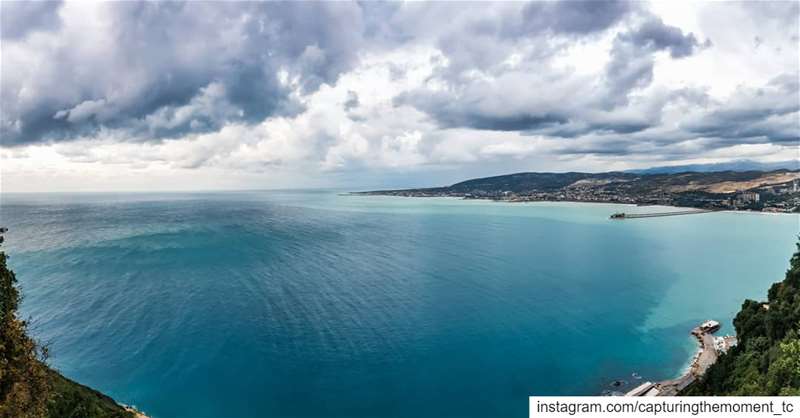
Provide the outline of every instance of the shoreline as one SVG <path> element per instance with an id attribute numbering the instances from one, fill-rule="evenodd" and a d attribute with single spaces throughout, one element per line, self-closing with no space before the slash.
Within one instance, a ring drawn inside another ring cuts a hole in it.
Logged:
<path id="1" fill-rule="evenodd" d="M 718 360 L 720 353 L 717 349 L 714 333 L 720 329 L 720 324 L 715 321 L 707 321 L 692 329 L 690 333 L 698 343 L 698 347 L 689 361 L 688 366 L 684 368 L 682 373 L 675 378 L 654 382 L 647 381 L 627 392 L 623 396 L 677 396 L 705 374 L 712 365 Z"/>
<path id="2" fill-rule="evenodd" d="M 706 213 L 725 213 L 748 214 L 771 215 L 800 215 L 800 212 L 780 212 L 724 209 L 707 209 L 688 206 L 679 206 L 656 204 L 658 205 L 640 205 L 635 203 L 596 201 L 570 200 L 502 200 L 482 198 L 474 198 L 468 199 L 457 196 L 414 196 L 383 194 L 373 194 L 369 192 L 348 192 L 337 194 L 340 196 L 357 196 L 380 197 L 399 198 L 422 199 L 446 199 L 462 201 L 477 201 L 493 203 L 523 204 L 560 203 L 599 204 L 634 207 L 657 207 L 677 209 L 691 209 L 708 211 Z"/>
<path id="3" fill-rule="evenodd" d="M 120 406 L 128 412 L 133 414 L 135 418 L 151 418 L 134 407 L 118 403 Z"/>

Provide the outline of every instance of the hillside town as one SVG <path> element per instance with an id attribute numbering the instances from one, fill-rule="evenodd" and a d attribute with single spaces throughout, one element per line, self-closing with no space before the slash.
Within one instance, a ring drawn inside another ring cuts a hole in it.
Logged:
<path id="1" fill-rule="evenodd" d="M 467 199 L 486 199 L 515 202 L 550 201 L 599 202 L 645 205 L 658 205 L 688 207 L 717 210 L 740 210 L 782 213 L 800 213 L 800 181 L 795 180 L 788 184 L 761 187 L 745 191 L 728 193 L 686 192 L 658 192 L 646 194 L 626 193 L 616 190 L 595 189 L 590 187 L 584 188 L 573 188 L 551 192 L 516 193 L 508 191 L 497 193 L 477 191 L 462 195 Z"/>
<path id="2" fill-rule="evenodd" d="M 513 202 L 561 201 L 615 203 L 644 205 L 657 205 L 687 207 L 711 210 L 734 210 L 782 213 L 800 213 L 800 172 L 787 170 L 779 173 L 747 173 L 743 178 L 742 173 L 699 173 L 675 174 L 652 176 L 631 176 L 612 173 L 577 175 L 582 173 L 525 173 L 466 181 L 449 187 L 365 192 L 366 194 L 417 197 L 454 197 Z M 547 175 L 546 181 L 539 178 Z"/>

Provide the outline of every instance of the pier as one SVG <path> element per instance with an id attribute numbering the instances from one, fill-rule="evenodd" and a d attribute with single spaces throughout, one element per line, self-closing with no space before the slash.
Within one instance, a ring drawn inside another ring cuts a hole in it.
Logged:
<path id="1" fill-rule="evenodd" d="M 615 213 L 610 216 L 610 219 L 620 220 L 625 219 L 649 218 L 656 217 L 674 216 L 683 215 L 698 214 L 712 212 L 711 210 L 697 209 L 696 210 L 676 211 L 671 212 L 649 213 L 635 214 L 619 213 Z"/>
<path id="2" fill-rule="evenodd" d="M 646 382 L 626 393 L 625 396 L 675 396 L 704 374 L 710 366 L 716 362 L 718 355 L 713 335 L 720 328 L 720 324 L 715 321 L 706 321 L 692 330 L 691 333 L 697 340 L 700 347 L 698 351 L 693 358 L 690 367 L 684 374 L 677 378 L 654 383 L 650 382 Z"/>

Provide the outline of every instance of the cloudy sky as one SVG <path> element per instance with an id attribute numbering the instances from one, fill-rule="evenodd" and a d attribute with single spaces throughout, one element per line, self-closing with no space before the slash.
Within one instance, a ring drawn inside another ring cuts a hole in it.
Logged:
<path id="1" fill-rule="evenodd" d="M 297 187 L 393 187 L 449 184 L 466 178 L 520 171 L 605 171 L 672 164 L 737 160 L 780 161 L 800 159 L 799 2 L 695 3 L 682 2 L 402 3 L 165 3 L 3 2 L 0 6 L 1 29 L 0 116 L 2 191 L 253 189 Z"/>

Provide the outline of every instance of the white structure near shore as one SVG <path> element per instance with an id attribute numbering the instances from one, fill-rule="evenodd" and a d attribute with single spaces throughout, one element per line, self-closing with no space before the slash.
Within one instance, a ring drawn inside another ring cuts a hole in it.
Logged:
<path id="1" fill-rule="evenodd" d="M 660 392 L 655 383 L 649 381 L 644 383 L 643 383 L 632 390 L 626 393 L 625 396 L 639 397 L 642 396 L 657 396 Z"/>
<path id="2" fill-rule="evenodd" d="M 736 336 L 727 336 L 714 338 L 712 334 L 721 328 L 719 321 L 707 320 L 692 330 L 691 334 L 698 340 L 699 348 L 693 357 L 688 371 L 678 378 L 654 383 L 648 381 L 627 392 L 624 396 L 675 396 L 704 374 L 710 366 L 716 362 L 719 353 L 723 353 L 737 344 Z"/>
<path id="3" fill-rule="evenodd" d="M 736 336 L 726 335 L 727 336 L 717 337 L 714 338 L 714 347 L 718 353 L 726 353 L 732 348 L 737 345 L 738 341 Z"/>

